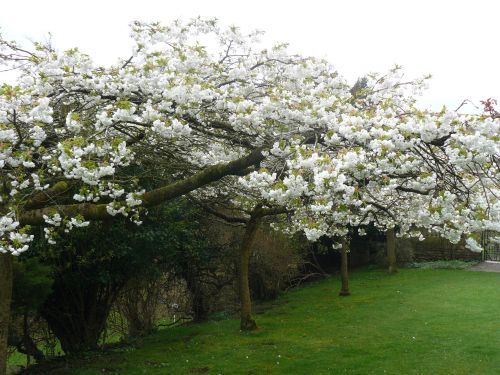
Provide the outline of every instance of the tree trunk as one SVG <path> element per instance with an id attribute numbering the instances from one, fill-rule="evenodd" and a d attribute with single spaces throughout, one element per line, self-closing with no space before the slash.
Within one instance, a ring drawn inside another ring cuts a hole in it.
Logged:
<path id="1" fill-rule="evenodd" d="M 252 316 L 252 305 L 249 284 L 249 262 L 251 254 L 252 246 L 254 242 L 260 219 L 257 215 L 252 215 L 246 226 L 240 252 L 239 276 L 240 298 L 241 307 L 240 316 L 240 329 L 246 331 L 254 330 L 258 328 L 256 323 Z"/>
<path id="2" fill-rule="evenodd" d="M 12 295 L 13 279 L 13 257 L 9 254 L 0 254 L 0 375 L 5 375 L 7 370 L 8 342 L 8 333 L 10 317 L 10 311 Z"/>
<path id="3" fill-rule="evenodd" d="M 339 293 L 340 296 L 349 296 L 350 294 L 348 280 L 348 261 L 349 243 L 347 239 L 343 238 L 342 240 L 341 255 L 341 266 L 340 270 L 341 280 L 341 289 Z"/>
<path id="4" fill-rule="evenodd" d="M 391 273 L 397 273 L 398 271 L 397 265 L 396 248 L 396 239 L 394 227 L 386 231 L 387 250 L 388 268 L 388 272 Z"/>

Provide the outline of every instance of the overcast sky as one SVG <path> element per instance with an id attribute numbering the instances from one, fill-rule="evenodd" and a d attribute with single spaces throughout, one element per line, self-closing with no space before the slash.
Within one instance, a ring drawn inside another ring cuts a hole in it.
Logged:
<path id="1" fill-rule="evenodd" d="M 494 97 L 500 100 L 500 0 L 443 1 L 435 0 L 404 1 L 374 0 L 331 1 L 307 0 L 298 1 L 248 0 L 243 1 L 163 0 L 83 0 L 79 1 L 57 0 L 2 0 L 0 7 L 0 25 L 2 34 L 9 39 L 15 39 L 27 45 L 29 40 L 45 40 L 50 31 L 54 47 L 63 49 L 77 46 L 100 63 L 112 63 L 119 57 L 128 57 L 130 49 L 128 25 L 133 20 L 168 22 L 177 18 L 216 17 L 224 24 L 235 24 L 249 31 L 257 28 L 266 31 L 265 41 L 271 43 L 277 41 L 290 42 L 292 52 L 328 58 L 343 76 L 352 81 L 370 71 L 385 71 L 397 63 L 403 66 L 409 77 L 430 73 L 434 76 L 428 90 L 421 101 L 422 105 L 439 108 L 444 104 L 454 109 L 466 98 L 479 104 L 479 100 Z"/>

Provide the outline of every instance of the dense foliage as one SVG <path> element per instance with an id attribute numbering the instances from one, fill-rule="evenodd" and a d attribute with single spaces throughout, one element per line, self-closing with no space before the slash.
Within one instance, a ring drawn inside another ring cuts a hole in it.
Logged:
<path id="1" fill-rule="evenodd" d="M 29 255 L 38 256 L 43 265 L 50 270 L 54 281 L 50 294 L 36 293 L 43 303 L 40 310 L 41 315 L 58 338 L 64 351 L 68 353 L 97 348 L 98 341 L 105 327 L 110 310 L 123 288 L 135 279 L 158 279 L 166 272 L 187 272 L 185 262 L 192 259 L 193 266 L 203 267 L 202 260 L 210 256 L 207 242 L 202 235 L 201 227 L 198 220 L 200 212 L 181 201 L 163 208 L 154 210 L 149 214 L 142 225 L 136 228 L 134 224 L 124 220 L 91 223 L 88 227 L 73 230 L 53 245 L 48 244 L 42 234 L 34 240 L 32 249 L 23 258 L 23 264 L 30 265 L 33 260 Z M 24 285 L 20 282 L 16 289 Z"/>

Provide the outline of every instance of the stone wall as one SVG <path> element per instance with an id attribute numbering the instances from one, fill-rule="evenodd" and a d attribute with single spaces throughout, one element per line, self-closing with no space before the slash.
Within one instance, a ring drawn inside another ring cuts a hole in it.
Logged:
<path id="1" fill-rule="evenodd" d="M 416 262 L 444 260 L 482 260 L 482 254 L 472 252 L 464 247 L 462 242 L 455 245 L 446 240 L 439 237 L 429 236 L 423 242 L 416 239 L 397 239 L 396 244 L 398 263 L 401 264 Z M 381 235 L 376 236 L 358 237 L 353 238 L 351 245 L 351 253 L 350 255 L 351 265 L 355 267 L 370 264 L 376 264 L 385 266 L 387 262 L 386 255 L 386 247 L 385 236 Z"/>
<path id="2" fill-rule="evenodd" d="M 479 253 L 473 252 L 465 248 L 464 243 L 453 244 L 445 239 L 438 237 L 428 237 L 425 241 L 410 240 L 413 247 L 414 261 L 452 260 L 481 260 L 483 254 Z"/>

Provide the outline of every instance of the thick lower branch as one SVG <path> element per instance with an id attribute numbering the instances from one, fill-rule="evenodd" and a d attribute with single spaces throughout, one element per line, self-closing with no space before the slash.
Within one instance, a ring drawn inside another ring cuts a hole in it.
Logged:
<path id="1" fill-rule="evenodd" d="M 181 196 L 213 182 L 217 181 L 226 176 L 236 174 L 240 171 L 261 162 L 264 158 L 261 148 L 255 150 L 246 156 L 228 163 L 211 166 L 191 176 L 163 187 L 147 192 L 142 196 L 143 207 L 152 207 Z M 22 225 L 40 225 L 44 223 L 43 215 L 51 216 L 58 213 L 64 216 L 72 216 L 81 215 L 87 220 L 102 220 L 110 217 L 106 209 L 106 204 L 81 203 L 83 204 L 78 204 L 51 206 L 38 209 L 30 210 L 20 213 L 19 220 Z"/>

